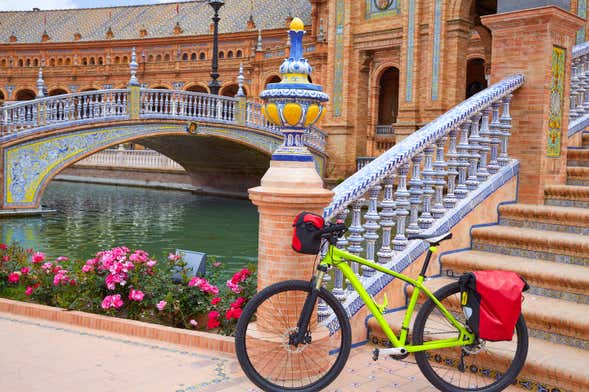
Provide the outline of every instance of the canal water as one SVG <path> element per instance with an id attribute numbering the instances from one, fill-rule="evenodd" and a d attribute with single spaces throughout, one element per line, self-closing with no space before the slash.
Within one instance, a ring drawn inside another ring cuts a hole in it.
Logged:
<path id="1" fill-rule="evenodd" d="M 258 226 L 258 212 L 250 201 L 198 195 L 185 192 L 129 187 L 59 182 L 51 182 L 45 191 L 42 201 L 44 207 L 56 210 L 56 214 L 43 216 L 0 220 L 0 242 L 6 243 L 17 242 L 24 247 L 41 251 L 52 257 L 64 256 L 84 260 L 93 257 L 98 251 L 124 245 L 132 249 L 142 248 L 160 260 L 177 249 L 199 251 L 214 256 L 225 265 L 226 273 L 233 272 L 257 260 Z"/>

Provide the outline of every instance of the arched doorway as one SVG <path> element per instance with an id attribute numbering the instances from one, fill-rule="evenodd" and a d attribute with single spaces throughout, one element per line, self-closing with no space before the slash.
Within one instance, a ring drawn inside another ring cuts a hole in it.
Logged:
<path id="1" fill-rule="evenodd" d="M 399 70 L 395 67 L 390 67 L 385 69 L 380 78 L 379 85 L 378 118 L 378 125 L 380 126 L 391 125 L 397 121 L 399 101 Z"/>
<path id="2" fill-rule="evenodd" d="M 204 86 L 199 84 L 194 84 L 188 87 L 187 87 L 185 91 L 195 92 L 200 93 L 209 93 L 208 89 Z"/>
<path id="3" fill-rule="evenodd" d="M 18 101 L 32 100 L 36 98 L 36 93 L 33 91 L 29 89 L 22 89 L 17 91 L 15 95 L 15 99 Z"/>
<path id="4" fill-rule="evenodd" d="M 467 64 L 466 87 L 466 98 L 470 97 L 487 87 L 487 82 L 485 78 L 485 63 L 483 59 L 479 58 L 468 60 Z"/>
<path id="5" fill-rule="evenodd" d="M 67 91 L 61 88 L 57 88 L 50 90 L 48 94 L 50 96 L 54 96 L 68 94 Z"/>
<path id="6" fill-rule="evenodd" d="M 277 83 L 281 82 L 281 78 L 277 75 L 273 75 L 266 79 L 264 86 L 266 87 L 269 84 L 273 83 Z"/>
<path id="7" fill-rule="evenodd" d="M 4 93 L 0 90 L 0 106 L 4 103 L 5 99 L 5 97 Z"/>
<path id="8" fill-rule="evenodd" d="M 233 97 L 237 94 L 238 88 L 239 88 L 237 84 L 229 84 L 231 85 L 224 86 L 221 91 L 220 94 L 220 95 L 229 97 Z"/>

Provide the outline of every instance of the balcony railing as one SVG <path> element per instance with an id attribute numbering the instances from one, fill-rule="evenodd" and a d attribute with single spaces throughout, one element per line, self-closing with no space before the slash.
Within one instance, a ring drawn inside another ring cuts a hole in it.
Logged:
<path id="1" fill-rule="evenodd" d="M 378 136 L 394 136 L 394 129 L 393 125 L 377 125 L 375 130 L 375 134 Z"/>

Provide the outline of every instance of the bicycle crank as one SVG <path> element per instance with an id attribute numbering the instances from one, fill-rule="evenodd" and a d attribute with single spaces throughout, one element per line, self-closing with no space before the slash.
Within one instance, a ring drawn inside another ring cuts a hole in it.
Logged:
<path id="1" fill-rule="evenodd" d="M 399 347 L 401 348 L 385 348 L 383 349 L 375 348 L 372 353 L 372 358 L 375 362 L 376 361 L 378 360 L 380 355 L 389 355 L 395 358 L 403 356 L 408 355 L 408 354 L 407 350 L 403 347 Z"/>

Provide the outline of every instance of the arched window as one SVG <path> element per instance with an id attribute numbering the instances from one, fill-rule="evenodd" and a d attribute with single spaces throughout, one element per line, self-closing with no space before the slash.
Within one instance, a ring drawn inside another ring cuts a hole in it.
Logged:
<path id="1" fill-rule="evenodd" d="M 51 58 L 49 62 L 50 67 L 51 66 L 55 66 L 56 61 L 55 60 L 54 58 Z"/>
<path id="2" fill-rule="evenodd" d="M 19 59 L 18 61 L 18 65 L 19 67 L 23 67 L 23 59 Z"/>
<path id="3" fill-rule="evenodd" d="M 2 59 L 0 62 L 0 64 L 2 67 L 6 67 L 7 63 L 6 59 Z"/>
<path id="4" fill-rule="evenodd" d="M 115 56 L 114 59 L 114 64 L 120 64 L 120 58 L 119 56 Z"/>
<path id="5" fill-rule="evenodd" d="M 93 65 L 97 64 L 95 62 L 95 58 L 93 57 L 91 57 L 89 63 L 91 64 L 89 65 Z"/>
<path id="6" fill-rule="evenodd" d="M 399 70 L 394 67 L 389 67 L 381 75 L 379 84 L 380 88 L 378 110 L 378 125 L 391 125 L 397 121 L 399 100 Z"/>
<path id="7" fill-rule="evenodd" d="M 170 61 L 170 56 L 169 54 L 165 54 L 164 59 L 165 62 Z"/>
<path id="8" fill-rule="evenodd" d="M 159 53 L 156 57 L 156 62 L 160 62 L 162 61 L 162 57 Z"/>
<path id="9" fill-rule="evenodd" d="M 236 55 L 237 58 L 239 58 L 243 57 L 243 54 L 242 50 L 237 50 Z"/>
<path id="10" fill-rule="evenodd" d="M 220 95 L 224 96 L 233 97 L 237 94 L 238 89 L 238 85 L 236 84 L 231 84 L 222 88 Z"/>
<path id="11" fill-rule="evenodd" d="M 220 59 L 224 59 L 225 57 L 225 53 L 222 51 L 221 50 L 218 54 L 218 58 Z"/>
<path id="12" fill-rule="evenodd" d="M 5 99 L 4 93 L 1 90 L 0 93 L 0 105 L 3 104 L 3 103 Z M 5 61 L 4 58 L 3 61 Z"/>
<path id="13" fill-rule="evenodd" d="M 29 59 L 27 59 L 25 63 L 27 67 L 30 67 L 31 65 L 31 60 Z"/>
<path id="14" fill-rule="evenodd" d="M 206 54 L 204 52 L 200 52 L 199 55 L 199 60 L 205 60 L 206 58 Z"/>
<path id="15" fill-rule="evenodd" d="M 152 62 L 154 61 L 154 57 L 153 55 L 149 55 L 148 58 L 148 62 Z"/>
<path id="16" fill-rule="evenodd" d="M 103 57 L 98 57 L 98 63 L 99 65 L 103 65 L 104 61 L 103 62 Z"/>
<path id="17" fill-rule="evenodd" d="M 231 51 L 228 51 L 227 56 L 227 58 L 233 58 L 234 56 L 234 55 L 233 51 L 229 50 Z"/>
<path id="18" fill-rule="evenodd" d="M 70 66 L 71 64 L 71 60 L 69 57 L 65 59 L 65 64 L 66 66 Z"/>
<path id="19" fill-rule="evenodd" d="M 82 65 L 86 66 L 84 65 L 88 65 L 88 61 L 86 57 L 85 57 L 83 58 L 82 59 L 82 63 L 81 61 Z"/>
<path id="20" fill-rule="evenodd" d="M 278 83 L 282 80 L 281 79 L 278 75 L 273 75 L 268 78 L 267 79 L 265 83 L 265 87 L 269 84 L 274 83 Z"/>
<path id="21" fill-rule="evenodd" d="M 36 94 L 33 90 L 29 89 L 21 89 L 16 92 L 15 97 L 17 101 L 32 100 L 36 98 Z"/>
<path id="22" fill-rule="evenodd" d="M 195 61 L 197 59 L 197 55 L 196 53 L 192 53 L 191 56 L 191 60 Z"/>
<path id="23" fill-rule="evenodd" d="M 122 59 L 122 64 L 127 64 L 129 63 L 129 59 L 128 56 L 123 56 Z"/>
<path id="24" fill-rule="evenodd" d="M 188 53 L 183 53 L 182 58 L 183 61 L 187 61 L 188 59 Z"/>
<path id="25" fill-rule="evenodd" d="M 67 91 L 61 88 L 56 88 L 54 89 L 49 91 L 48 95 L 51 96 L 62 95 L 67 94 Z"/>
<path id="26" fill-rule="evenodd" d="M 189 86 L 185 91 L 195 92 L 202 93 L 209 93 L 209 90 L 204 86 L 198 84 L 194 84 L 194 85 Z"/>
<path id="27" fill-rule="evenodd" d="M 63 64 L 63 58 L 58 58 L 57 63 L 58 66 L 62 66 Z"/>

